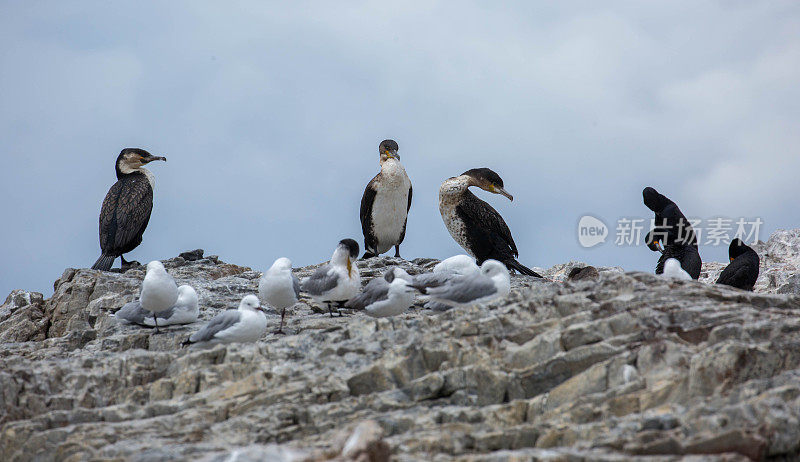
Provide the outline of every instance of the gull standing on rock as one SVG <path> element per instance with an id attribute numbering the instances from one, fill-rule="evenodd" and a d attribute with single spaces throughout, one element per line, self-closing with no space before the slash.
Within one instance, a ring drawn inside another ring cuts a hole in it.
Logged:
<path id="1" fill-rule="evenodd" d="M 340 307 L 348 300 L 354 297 L 361 288 L 361 278 L 359 270 L 354 261 L 358 256 L 359 248 L 358 243 L 352 239 L 343 239 L 339 243 L 333 254 L 329 263 L 320 267 L 310 276 L 301 283 L 301 290 L 309 294 L 317 303 L 326 305 L 331 317 L 333 317 L 331 304 L 335 303 Z"/>
<path id="2" fill-rule="evenodd" d="M 124 148 L 117 158 L 115 166 L 117 181 L 109 190 L 103 202 L 99 219 L 99 235 L 101 254 L 91 269 L 110 270 L 116 257 L 120 257 L 123 271 L 130 265 L 137 262 L 126 262 L 123 255 L 135 249 L 142 241 L 142 237 L 150 218 L 153 206 L 154 188 L 154 175 L 143 165 L 156 160 L 166 161 L 165 157 L 154 156 L 142 149 L 134 148 Z"/>
<path id="3" fill-rule="evenodd" d="M 276 334 L 283 334 L 282 328 L 284 324 L 284 319 L 287 308 L 292 306 L 297 303 L 300 291 L 300 284 L 298 279 L 292 272 L 292 263 L 290 259 L 282 257 L 277 259 L 267 271 L 260 278 L 258 287 L 259 297 L 264 303 L 276 309 L 281 310 L 281 322 Z"/>
<path id="4" fill-rule="evenodd" d="M 170 309 L 175 305 L 178 299 L 178 288 L 173 278 L 166 271 L 163 265 L 160 261 L 155 260 L 148 263 L 145 277 L 143 281 L 139 300 L 142 308 L 152 313 L 155 328 L 157 334 L 159 332 L 158 328 L 157 315 Z"/>
<path id="5" fill-rule="evenodd" d="M 254 342 L 261 338 L 266 331 L 267 322 L 266 316 L 257 296 L 253 295 L 247 295 L 241 300 L 238 309 L 225 311 L 216 315 L 211 321 L 197 332 L 191 335 L 182 345 L 187 345 L 201 343 L 243 343 Z"/>
<path id="6" fill-rule="evenodd" d="M 367 284 L 362 292 L 347 302 L 346 307 L 365 310 L 366 314 L 373 317 L 390 317 L 404 313 L 414 303 L 415 291 L 408 285 L 412 280 L 411 276 L 400 267 L 393 267 L 388 269 L 382 277 L 376 277 Z"/>
<path id="7" fill-rule="evenodd" d="M 457 243 L 476 259 L 479 265 L 489 259 L 501 261 L 508 269 L 512 269 L 522 274 L 537 277 L 542 276 L 515 260 L 519 253 L 510 231 L 502 216 L 492 207 L 469 191 L 469 187 L 474 186 L 496 194 L 500 194 L 513 201 L 513 196 L 504 189 L 503 181 L 498 174 L 487 168 L 477 168 L 466 171 L 459 176 L 450 178 L 443 182 L 439 191 L 439 207 L 442 218 L 448 230 Z"/>
<path id="8" fill-rule="evenodd" d="M 487 260 L 480 266 L 480 272 L 462 275 L 451 278 L 439 286 L 425 288 L 412 284 L 414 288 L 419 288 L 430 300 L 452 306 L 485 303 L 508 296 L 510 289 L 510 278 L 509 271 L 503 263 L 495 260 Z"/>
<path id="9" fill-rule="evenodd" d="M 363 258 L 370 258 L 381 254 L 395 246 L 395 257 L 400 257 L 399 246 L 403 241 L 405 236 L 408 212 L 412 201 L 412 185 L 397 153 L 399 146 L 394 140 L 384 140 L 379 145 L 380 165 L 381 171 L 367 184 L 362 198 L 360 210 L 360 217 L 365 245 L 365 253 Z"/>
<path id="10" fill-rule="evenodd" d="M 199 311 L 198 300 L 198 296 L 194 288 L 188 285 L 182 285 L 178 287 L 178 298 L 176 303 L 169 309 L 156 314 L 146 310 L 142 306 L 140 300 L 127 303 L 119 310 L 113 316 L 134 324 L 152 327 L 156 324 L 156 317 L 158 323 L 162 326 L 184 324 L 189 324 L 195 322 L 198 318 Z"/>

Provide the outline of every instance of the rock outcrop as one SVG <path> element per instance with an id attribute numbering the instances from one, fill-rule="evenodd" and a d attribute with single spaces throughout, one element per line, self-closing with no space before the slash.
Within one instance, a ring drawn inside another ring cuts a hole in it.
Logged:
<path id="1" fill-rule="evenodd" d="M 330 319 L 303 300 L 287 316 L 286 336 L 268 334 L 256 344 L 181 349 L 180 342 L 221 309 L 235 307 L 244 295 L 256 292 L 259 273 L 194 251 L 163 262 L 178 284 L 192 284 L 200 297 L 201 321 L 191 326 L 172 326 L 156 336 L 151 329 L 120 323 L 112 313 L 137 296 L 144 268 L 115 273 L 69 269 L 56 281 L 54 295 L 46 300 L 39 294 L 14 290 L 0 310 L 0 460 L 340 460 L 377 461 L 389 460 L 628 460 L 796 460 L 800 455 L 800 295 L 795 291 L 800 250 L 800 231 L 780 232 L 755 249 L 762 255 L 762 273 L 754 293 L 693 281 L 671 281 L 651 274 L 622 272 L 619 268 L 598 268 L 597 277 L 566 281 L 575 262 L 540 271 L 553 281 L 513 276 L 511 296 L 494 304 L 432 313 L 418 307 L 393 320 L 369 318 L 360 313 Z M 431 269 L 435 260 L 380 258 L 359 262 L 365 282 L 393 263 L 413 274 Z M 702 277 L 712 281 L 723 265 L 706 264 Z M 311 273 L 313 266 L 295 270 L 300 278 Z M 279 312 L 269 314 L 270 326 L 279 324 Z"/>

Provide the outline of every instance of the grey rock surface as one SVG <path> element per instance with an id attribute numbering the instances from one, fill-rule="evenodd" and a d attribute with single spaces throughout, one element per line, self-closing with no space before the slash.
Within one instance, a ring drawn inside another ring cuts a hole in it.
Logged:
<path id="1" fill-rule="evenodd" d="M 400 317 L 376 320 L 358 312 L 332 319 L 302 300 L 287 314 L 286 335 L 267 335 L 255 344 L 181 348 L 179 343 L 222 309 L 236 307 L 242 296 L 256 292 L 260 273 L 208 256 L 191 261 L 178 257 L 163 262 L 178 284 L 190 284 L 199 292 L 201 316 L 197 324 L 165 328 L 158 336 L 150 329 L 120 322 L 110 315 L 138 295 L 144 267 L 120 273 L 67 269 L 55 284 L 55 294 L 47 301 L 38 293 L 13 291 L 0 309 L 0 460 L 369 460 L 500 461 L 523 460 L 614 461 L 631 460 L 796 460 L 800 453 L 800 295 L 780 291 L 790 284 L 800 261 L 800 230 L 779 232 L 756 249 L 762 256 L 762 275 L 754 293 L 695 281 L 673 281 L 645 273 L 624 273 L 620 268 L 598 268 L 597 279 L 565 281 L 575 262 L 537 270 L 550 280 L 513 276 L 510 296 L 496 303 L 434 313 L 417 306 Z M 436 260 L 382 257 L 358 262 L 365 283 L 391 265 L 399 265 L 412 275 L 431 270 Z M 723 265 L 712 263 L 703 268 L 704 280 L 711 280 Z M 280 312 L 268 313 L 270 331 L 278 325 Z M 295 270 L 299 278 L 311 274 L 313 266 Z"/>

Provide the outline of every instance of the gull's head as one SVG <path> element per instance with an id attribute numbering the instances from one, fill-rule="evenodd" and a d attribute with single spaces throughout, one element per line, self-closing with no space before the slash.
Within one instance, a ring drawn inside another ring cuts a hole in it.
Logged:
<path id="1" fill-rule="evenodd" d="M 197 293 L 194 288 L 188 285 L 182 285 L 178 287 L 178 298 L 177 305 L 186 306 L 196 306 L 198 303 L 198 297 Z"/>
<path id="2" fill-rule="evenodd" d="M 119 174 L 128 174 L 133 172 L 145 165 L 153 161 L 158 160 L 166 161 L 166 157 L 154 156 L 145 150 L 138 148 L 125 148 L 120 153 L 116 162 L 116 169 Z"/>
<path id="3" fill-rule="evenodd" d="M 157 274 L 166 272 L 164 265 L 158 260 L 155 260 L 148 263 L 146 269 L 146 274 Z"/>
<path id="4" fill-rule="evenodd" d="M 275 260 L 270 269 L 271 270 L 281 271 L 292 270 L 292 263 L 290 259 L 285 257 L 282 257 Z"/>
<path id="5" fill-rule="evenodd" d="M 504 275 L 506 279 L 511 277 L 506 266 L 502 263 L 496 260 L 490 260 L 485 261 L 481 266 L 481 272 L 485 275 L 491 278 Z"/>
<path id="6" fill-rule="evenodd" d="M 389 159 L 395 159 L 399 160 L 400 158 L 398 154 L 399 146 L 394 140 L 388 139 L 382 141 L 379 145 L 380 162 L 382 163 Z"/>
<path id="7" fill-rule="evenodd" d="M 248 309 L 254 311 L 264 311 L 264 309 L 260 306 L 260 302 L 257 296 L 253 295 L 247 295 L 241 300 L 239 308 L 242 309 Z"/>
<path id="8" fill-rule="evenodd" d="M 740 238 L 736 238 L 731 241 L 729 248 L 729 258 L 731 262 L 737 257 L 752 249 L 744 243 Z"/>
<path id="9" fill-rule="evenodd" d="M 392 283 L 397 280 L 400 280 L 404 283 L 410 283 L 413 279 L 406 271 L 399 267 L 393 266 L 387 270 L 384 274 L 384 278 L 388 283 Z"/>
<path id="10" fill-rule="evenodd" d="M 488 168 L 476 168 L 465 172 L 460 176 L 466 176 L 468 179 L 468 185 L 478 187 L 489 192 L 502 195 L 513 201 L 513 196 L 504 189 L 504 184 L 502 178 L 495 172 Z"/>

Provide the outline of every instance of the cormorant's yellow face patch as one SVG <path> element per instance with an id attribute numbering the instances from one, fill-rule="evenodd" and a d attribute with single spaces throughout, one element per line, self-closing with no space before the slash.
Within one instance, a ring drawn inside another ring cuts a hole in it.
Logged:
<path id="1" fill-rule="evenodd" d="M 734 260 L 734 258 L 730 258 L 730 262 L 733 262 Z"/>

